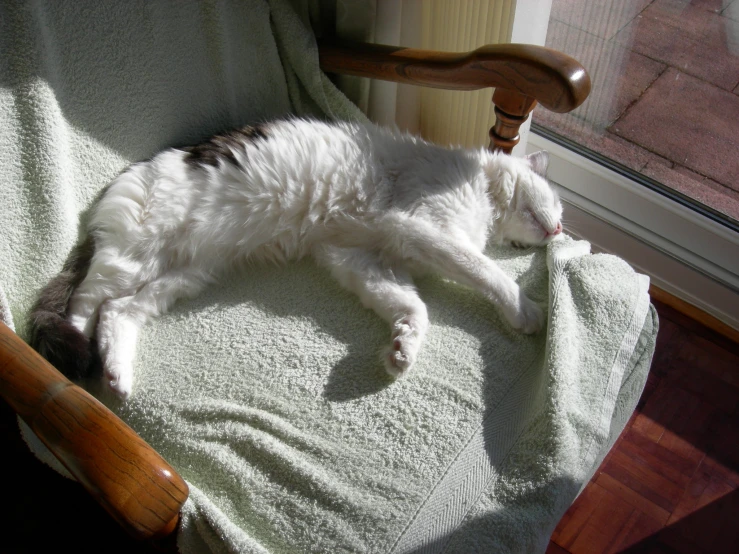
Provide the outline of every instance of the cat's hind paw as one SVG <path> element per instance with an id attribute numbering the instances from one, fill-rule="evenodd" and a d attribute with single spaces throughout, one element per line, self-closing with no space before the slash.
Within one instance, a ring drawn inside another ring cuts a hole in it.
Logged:
<path id="1" fill-rule="evenodd" d="M 398 351 L 388 348 L 383 354 L 383 360 L 387 373 L 396 378 L 404 376 L 414 363 L 414 360 Z"/>
<path id="2" fill-rule="evenodd" d="M 133 371 L 129 368 L 124 368 L 119 365 L 113 364 L 105 367 L 104 374 L 105 383 L 111 391 L 123 400 L 127 400 L 131 395 L 133 383 Z"/>
<path id="3" fill-rule="evenodd" d="M 415 363 L 422 339 L 422 336 L 425 331 L 425 327 L 420 325 L 416 325 L 408 319 L 404 319 L 397 322 L 394 326 L 391 346 L 383 351 L 382 358 L 387 372 L 394 377 L 398 378 L 406 374 Z"/>

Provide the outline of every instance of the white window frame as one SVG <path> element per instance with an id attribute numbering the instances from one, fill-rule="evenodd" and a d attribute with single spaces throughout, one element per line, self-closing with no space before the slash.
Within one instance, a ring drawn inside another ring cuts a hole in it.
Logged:
<path id="1" fill-rule="evenodd" d="M 550 153 L 549 179 L 558 186 L 565 208 L 565 218 L 576 234 L 592 243 L 595 249 L 619 255 L 640 271 L 650 276 L 653 284 L 712 315 L 735 329 L 739 326 L 739 234 L 685 206 L 626 177 L 532 132 L 527 145 L 527 151 L 546 150 Z"/>
<path id="2" fill-rule="evenodd" d="M 511 43 L 529 44 L 543 46 L 545 45 L 551 9 L 552 0 L 517 0 L 515 9 L 513 25 L 511 32 Z M 520 141 L 513 150 L 512 155 L 517 156 L 524 156 L 527 151 L 527 145 L 531 124 L 531 116 L 519 129 Z"/>

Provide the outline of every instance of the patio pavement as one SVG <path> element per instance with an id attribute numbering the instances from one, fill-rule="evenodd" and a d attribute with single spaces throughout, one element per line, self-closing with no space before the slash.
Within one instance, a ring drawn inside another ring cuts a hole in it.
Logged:
<path id="1" fill-rule="evenodd" d="M 593 84 L 591 95 L 583 105 L 569 114 L 555 114 L 537 107 L 532 118 L 535 122 L 691 197 L 734 219 L 739 221 L 739 0 L 553 0 L 547 45 L 575 57 L 589 70 Z"/>

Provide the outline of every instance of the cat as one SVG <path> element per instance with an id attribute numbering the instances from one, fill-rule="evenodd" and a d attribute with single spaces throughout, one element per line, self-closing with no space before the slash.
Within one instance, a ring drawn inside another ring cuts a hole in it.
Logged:
<path id="1" fill-rule="evenodd" d="M 124 400 L 132 393 L 135 347 L 139 330 L 149 319 L 167 312 L 178 298 L 194 296 L 228 270 L 248 259 L 283 262 L 310 256 L 391 326 L 391 341 L 381 357 L 388 372 L 397 377 L 407 373 L 416 360 L 429 323 L 427 310 L 413 286 L 412 275 L 429 270 L 476 289 L 498 306 L 511 326 L 524 333 L 536 333 L 544 324 L 543 311 L 482 251 L 489 240 L 526 247 L 546 244 L 562 233 L 562 205 L 545 177 L 549 157 L 542 151 L 520 159 L 483 149 L 446 149 L 407 134 L 369 124 L 323 122 L 297 118 L 250 126 L 214 138 L 196 147 L 166 149 L 147 162 L 135 163 L 110 183 L 95 207 L 88 226 L 88 240 L 71 256 L 62 272 L 43 291 L 32 313 L 33 346 L 70 378 L 82 378 L 101 365 L 107 385 Z"/>

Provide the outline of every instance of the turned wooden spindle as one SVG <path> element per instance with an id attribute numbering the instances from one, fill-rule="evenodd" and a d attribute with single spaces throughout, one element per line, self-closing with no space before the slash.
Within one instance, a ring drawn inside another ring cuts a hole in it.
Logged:
<path id="1" fill-rule="evenodd" d="M 186 483 L 168 463 L 129 427 L 91 395 L 71 382 L 32 349 L 0 321 L 0 394 L 66 468 L 133 538 L 148 539 L 166 536 L 176 529 L 180 510 L 189 493 Z"/>
<path id="2" fill-rule="evenodd" d="M 494 126 L 489 130 L 490 141 L 490 150 L 499 150 L 509 155 L 520 139 L 519 130 L 521 125 L 527 120 L 537 103 L 534 98 L 515 92 L 498 88 L 493 95 L 492 101 L 495 106 L 496 121 Z"/>

